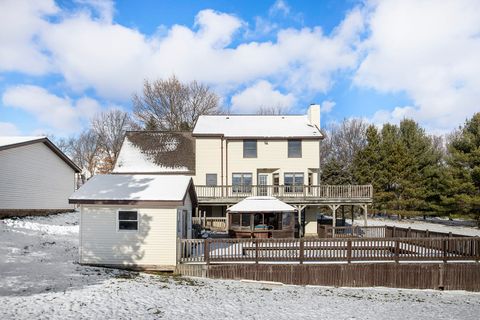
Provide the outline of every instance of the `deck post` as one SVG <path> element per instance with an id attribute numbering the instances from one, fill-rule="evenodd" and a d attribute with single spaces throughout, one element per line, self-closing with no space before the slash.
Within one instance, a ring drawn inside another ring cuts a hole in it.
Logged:
<path id="1" fill-rule="evenodd" d="M 204 242 L 204 260 L 207 265 L 211 264 L 210 263 L 209 251 L 210 247 L 210 241 L 209 239 L 205 239 Z"/>
<path id="2" fill-rule="evenodd" d="M 447 257 L 448 245 L 448 241 L 447 239 L 443 239 L 443 262 L 446 263 L 447 261 Z"/>
<path id="3" fill-rule="evenodd" d="M 366 204 L 362 206 L 364 214 L 364 226 L 367 226 L 367 217 L 368 211 L 367 206 Z"/>
<path id="4" fill-rule="evenodd" d="M 258 238 L 254 238 L 255 248 L 255 264 L 258 264 L 259 260 L 259 253 L 258 240 L 259 240 Z"/>
<path id="5" fill-rule="evenodd" d="M 352 256 L 352 243 L 351 239 L 348 239 L 347 242 L 347 261 L 350 265 L 351 262 Z"/>
<path id="6" fill-rule="evenodd" d="M 480 261 L 480 237 L 477 236 L 475 237 L 476 241 L 476 259 L 475 259 L 477 263 Z"/>
<path id="7" fill-rule="evenodd" d="M 400 249 L 399 247 L 399 243 L 398 239 L 393 240 L 395 241 L 395 262 L 398 263 L 399 263 L 399 253 Z"/>

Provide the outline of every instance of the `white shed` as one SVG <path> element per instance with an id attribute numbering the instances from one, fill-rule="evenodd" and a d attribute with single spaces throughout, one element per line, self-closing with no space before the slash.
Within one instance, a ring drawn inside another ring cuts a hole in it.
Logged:
<path id="1" fill-rule="evenodd" d="M 81 172 L 79 168 L 46 137 L 0 137 L 0 216 L 8 216 L 67 211 L 73 209 L 73 205 L 69 204 L 68 198 L 75 189 L 75 173 Z"/>
<path id="2" fill-rule="evenodd" d="M 80 263 L 118 267 L 161 270 L 173 270 L 177 264 L 178 246 L 178 239 L 191 238 L 192 212 L 197 203 L 197 198 L 191 177 L 180 175 L 148 175 L 113 174 L 94 176 L 70 197 L 70 203 L 80 204 L 80 243 L 79 247 Z"/>

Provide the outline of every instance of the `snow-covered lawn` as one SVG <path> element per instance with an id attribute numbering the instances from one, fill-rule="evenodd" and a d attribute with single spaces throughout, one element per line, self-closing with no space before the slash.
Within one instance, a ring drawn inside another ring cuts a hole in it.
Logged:
<path id="1" fill-rule="evenodd" d="M 0 319 L 79 319 L 84 318 L 107 319 L 279 319 L 406 319 L 411 318 L 434 319 L 477 319 L 480 312 L 480 294 L 460 291 L 450 292 L 392 289 L 382 288 L 348 288 L 277 286 L 264 284 L 175 277 L 82 266 L 76 264 L 78 228 L 76 212 L 47 217 L 0 220 Z"/>

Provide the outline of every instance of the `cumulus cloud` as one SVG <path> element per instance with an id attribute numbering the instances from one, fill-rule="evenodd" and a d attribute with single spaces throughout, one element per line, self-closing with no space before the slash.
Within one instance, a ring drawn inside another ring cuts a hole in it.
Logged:
<path id="1" fill-rule="evenodd" d="M 20 134 L 19 130 L 17 128 L 13 123 L 5 122 L 0 122 L 0 136 L 15 136 Z"/>
<path id="2" fill-rule="evenodd" d="M 48 24 L 44 17 L 58 13 L 59 9 L 56 6 L 53 0 L 40 0 L 36 1 L 20 0 L 5 0 L 0 2 L 0 71 L 18 71 L 29 74 L 36 75 L 45 74 L 50 68 L 49 57 L 42 52 L 42 47 L 38 42 L 37 37 Z"/>
<path id="3" fill-rule="evenodd" d="M 241 113 L 255 113 L 261 108 L 273 108 L 281 110 L 287 110 L 294 106 L 296 100 L 292 93 L 284 94 L 273 88 L 272 84 L 265 80 L 261 80 L 242 91 L 232 96 L 231 100 L 232 104 L 231 111 Z"/>
<path id="4" fill-rule="evenodd" d="M 35 116 L 40 124 L 47 125 L 52 128 L 63 134 L 76 133 L 82 126 L 82 122 L 87 120 L 100 110 L 100 106 L 98 102 L 90 98 L 86 97 L 79 99 L 75 101 L 67 97 L 60 97 L 49 92 L 41 87 L 30 85 L 21 85 L 8 88 L 4 93 L 2 99 L 2 103 L 6 106 L 21 109 Z"/>
<path id="5" fill-rule="evenodd" d="M 405 92 L 413 101 L 413 106 L 397 107 L 393 111 L 383 110 L 379 111 L 374 115 L 375 121 L 390 121 L 397 122 L 405 117 L 413 118 L 423 123 L 427 128 L 450 129 L 462 122 L 474 112 L 479 110 L 480 93 L 478 89 L 480 85 L 480 24 L 480 1 L 460 0 L 444 1 L 388 0 L 374 3 L 368 23 L 371 34 L 362 45 L 366 55 L 355 76 L 355 83 L 360 86 L 373 88 L 381 92 Z"/>
<path id="6" fill-rule="evenodd" d="M 269 15 L 274 15 L 278 14 L 287 15 L 290 13 L 290 8 L 286 1 L 282 0 L 276 0 L 273 5 L 269 8 Z"/>
<path id="7" fill-rule="evenodd" d="M 331 112 L 331 111 L 336 104 L 334 101 L 328 100 L 326 100 L 322 102 L 320 106 L 322 107 L 320 109 L 322 113 L 327 113 Z"/>

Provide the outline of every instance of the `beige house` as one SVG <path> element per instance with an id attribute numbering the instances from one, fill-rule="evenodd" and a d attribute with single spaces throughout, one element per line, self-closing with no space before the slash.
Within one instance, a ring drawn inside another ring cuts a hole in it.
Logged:
<path id="1" fill-rule="evenodd" d="M 79 262 L 84 264 L 147 269 L 174 270 L 177 261 L 178 247 L 178 239 L 187 239 L 192 237 L 192 213 L 197 204 L 197 200 L 191 177 L 179 175 L 141 175 L 119 174 L 117 175 L 98 175 L 93 177 L 70 197 L 70 203 L 79 205 L 80 215 L 80 229 Z"/>
<path id="2" fill-rule="evenodd" d="M 227 229 L 226 211 L 228 207 L 249 196 L 273 196 L 297 208 L 296 222 L 299 235 L 317 235 L 317 220 L 322 206 L 330 207 L 334 214 L 343 205 L 358 205 L 366 212 L 367 204 L 371 203 L 372 197 L 371 186 L 323 186 L 320 180 L 320 162 L 321 142 L 324 137 L 320 129 L 320 105 L 311 105 L 305 115 L 210 115 L 200 116 L 192 133 L 186 132 L 128 132 L 113 172 L 117 174 L 123 173 L 176 174 L 192 175 L 198 197 L 199 205 L 194 215 L 195 221 L 205 223 L 208 219 L 213 226 Z"/>

